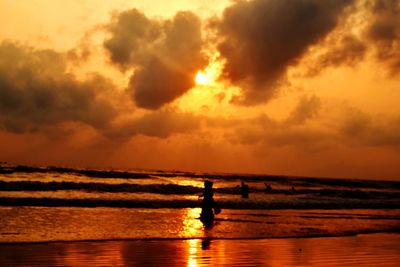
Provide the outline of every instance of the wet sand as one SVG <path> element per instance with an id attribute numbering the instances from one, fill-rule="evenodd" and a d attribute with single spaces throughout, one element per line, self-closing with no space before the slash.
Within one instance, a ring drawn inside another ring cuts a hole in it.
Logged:
<path id="1" fill-rule="evenodd" d="M 62 242 L 15 244 L 0 244 L 0 266 L 139 266 L 272 266 L 397 266 L 400 261 L 400 234 L 368 234 L 348 237 L 298 238 L 268 239 L 198 239 L 176 240 L 148 240 L 77 242 Z"/>

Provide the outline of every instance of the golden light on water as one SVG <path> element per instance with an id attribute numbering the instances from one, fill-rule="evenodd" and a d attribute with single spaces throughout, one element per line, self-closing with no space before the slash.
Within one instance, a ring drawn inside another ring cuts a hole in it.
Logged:
<path id="1" fill-rule="evenodd" d="M 200 208 L 190 208 L 186 209 L 182 219 L 183 219 L 183 226 L 180 235 L 186 237 L 199 237 L 203 235 L 203 228 L 202 224 L 198 218 L 199 218 L 201 210 Z M 199 253 L 198 249 L 199 247 L 200 239 L 187 239 L 188 246 L 187 265 L 189 267 L 194 267 L 198 266 L 197 262 L 197 258 Z"/>
<path id="2" fill-rule="evenodd" d="M 183 215 L 182 222 L 183 222 L 182 229 L 179 235 L 182 237 L 201 237 L 203 234 L 203 226 L 199 219 L 201 210 L 200 208 L 187 208 L 189 209 L 185 209 L 185 211 Z"/>

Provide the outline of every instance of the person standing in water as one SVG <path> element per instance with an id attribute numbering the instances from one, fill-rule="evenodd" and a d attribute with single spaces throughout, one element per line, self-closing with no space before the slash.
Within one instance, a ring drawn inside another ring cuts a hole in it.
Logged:
<path id="1" fill-rule="evenodd" d="M 249 198 L 249 186 L 247 184 L 246 185 L 244 181 L 241 181 L 241 186 L 240 186 L 242 198 Z"/>
<path id="2" fill-rule="evenodd" d="M 212 226 L 214 219 L 214 211 L 216 215 L 217 214 L 220 214 L 220 210 L 213 198 L 214 193 L 213 192 L 213 182 L 207 180 L 205 181 L 204 182 L 204 186 L 203 193 L 198 198 L 203 197 L 202 204 L 201 203 L 202 210 L 200 215 L 200 219 L 203 224 L 207 227 L 208 227 Z"/>

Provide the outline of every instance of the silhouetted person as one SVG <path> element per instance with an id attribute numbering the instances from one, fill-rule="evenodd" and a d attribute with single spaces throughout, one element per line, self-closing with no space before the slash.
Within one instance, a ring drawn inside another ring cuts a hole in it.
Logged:
<path id="1" fill-rule="evenodd" d="M 202 206 L 202 210 L 200 215 L 200 219 L 203 224 L 207 227 L 208 227 L 212 226 L 214 218 L 214 210 L 216 214 L 220 213 L 220 210 L 213 198 L 213 182 L 207 180 L 204 182 L 204 186 L 203 193 L 198 197 L 203 197 L 202 203 L 201 208 Z"/>
<path id="2" fill-rule="evenodd" d="M 248 198 L 249 196 L 249 188 L 247 184 L 245 184 L 242 180 L 241 184 L 241 188 L 240 186 L 242 198 Z"/>
<path id="3" fill-rule="evenodd" d="M 293 186 L 292 185 L 291 192 L 292 194 L 296 194 L 297 192 L 296 188 Z"/>
<path id="4" fill-rule="evenodd" d="M 264 183 L 265 187 L 265 192 L 271 192 L 272 190 L 272 189 L 271 185 L 270 185 L 266 183 Z"/>

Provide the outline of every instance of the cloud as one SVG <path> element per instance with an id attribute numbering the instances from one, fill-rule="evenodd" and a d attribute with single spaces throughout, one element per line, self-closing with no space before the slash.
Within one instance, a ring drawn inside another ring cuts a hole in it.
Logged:
<path id="1" fill-rule="evenodd" d="M 328 109 L 321 109 L 322 105 L 326 107 L 326 103 L 322 103 L 321 99 L 314 96 L 303 96 L 296 105 L 289 113 L 286 119 L 278 120 L 271 117 L 266 114 L 262 114 L 258 116 L 241 120 L 219 119 L 218 125 L 224 125 L 227 138 L 231 143 L 260 149 L 260 151 L 268 151 L 286 147 L 301 151 L 308 153 L 313 153 L 324 150 L 329 151 L 335 151 L 339 148 L 354 148 L 358 149 L 370 148 L 387 149 L 400 152 L 400 116 L 398 113 L 389 115 L 368 113 L 363 111 L 356 107 L 339 105 L 332 106 Z M 216 126 L 212 122 L 207 124 L 211 127 Z"/>
<path id="2" fill-rule="evenodd" d="M 175 133 L 187 133 L 191 132 L 200 128 L 200 118 L 192 114 L 186 113 L 159 112 L 158 112 L 156 113 L 151 113 L 140 118 L 133 123 L 136 132 L 144 135 L 165 138 Z"/>
<path id="3" fill-rule="evenodd" d="M 348 0 L 328 0 L 324 1 L 314 0 L 255 0 L 251 1 L 235 1 L 233 5 L 225 9 L 222 19 L 216 25 L 218 33 L 222 40 L 218 47 L 220 54 L 226 61 L 224 72 L 225 77 L 233 83 L 242 85 L 244 92 L 244 98 L 238 99 L 244 104 L 253 104 L 266 101 L 276 93 L 277 85 L 284 77 L 288 67 L 297 63 L 302 56 L 306 53 L 308 48 L 323 39 L 328 33 L 334 29 L 343 10 L 352 1 Z"/>
<path id="4" fill-rule="evenodd" d="M 366 42 L 359 37 L 349 33 L 345 34 L 344 35 L 342 31 L 338 34 L 332 34 L 324 44 L 322 44 L 322 49 L 323 51 L 319 53 L 314 60 L 308 67 L 308 75 L 315 76 L 321 73 L 321 71 L 325 70 L 330 67 L 350 66 L 353 67 L 364 59 L 368 51 L 368 47 Z"/>
<path id="5" fill-rule="evenodd" d="M 327 131 L 321 127 L 310 124 L 309 121 L 315 121 L 322 118 L 317 117 L 319 111 L 321 106 L 321 100 L 313 95 L 310 96 L 303 96 L 289 113 L 286 119 L 280 120 L 272 118 L 266 114 L 261 114 L 257 116 L 246 119 L 240 119 L 232 118 L 228 119 L 220 118 L 207 119 L 207 127 L 223 127 L 227 133 L 227 137 L 229 141 L 235 144 L 261 146 L 265 148 L 281 147 L 286 146 L 293 146 L 303 149 L 312 150 L 317 149 L 326 144 L 332 136 L 332 132 Z"/>
<path id="6" fill-rule="evenodd" d="M 171 20 L 158 20 L 150 19 L 136 9 L 132 9 L 118 14 L 108 28 L 112 37 L 104 42 L 104 46 L 110 54 L 111 61 L 123 69 L 133 68 L 134 72 L 128 87 L 137 106 L 148 109 L 157 109 L 181 96 L 194 86 L 194 78 L 197 71 L 205 66 L 206 62 L 205 57 L 202 51 L 203 41 L 201 37 L 201 21 L 196 15 L 190 12 L 178 12 Z"/>
<path id="7" fill-rule="evenodd" d="M 321 104 L 321 102 L 319 98 L 314 95 L 310 96 L 304 96 L 302 97 L 297 105 L 291 112 L 286 120 L 286 124 L 293 125 L 297 124 L 301 124 L 312 118 L 316 116 L 320 108 Z"/>
<path id="8" fill-rule="evenodd" d="M 349 66 L 354 68 L 355 64 L 359 63 L 366 59 L 374 58 L 379 63 L 383 64 L 385 70 L 392 76 L 396 76 L 400 71 L 400 3 L 396 0 L 359 0 L 349 7 L 343 15 L 337 27 L 314 49 L 308 54 L 305 62 L 308 66 L 307 75 L 316 76 L 329 67 Z"/>
<path id="9" fill-rule="evenodd" d="M 261 114 L 261 115 L 237 125 L 229 136 L 230 142 L 246 145 L 253 145 L 262 147 L 265 149 L 279 148 L 280 147 L 291 146 L 301 150 L 314 151 L 319 149 L 331 141 L 331 133 L 327 132 L 320 128 L 298 123 L 290 124 L 289 120 L 279 121 L 271 118 L 265 114 Z"/>
<path id="10" fill-rule="evenodd" d="M 98 129 L 104 128 L 116 115 L 116 111 L 108 100 L 103 96 L 107 90 L 114 85 L 101 76 L 96 74 L 83 81 L 77 80 L 72 74 L 67 71 L 67 66 L 63 55 L 52 50 L 39 50 L 9 42 L 2 42 L 0 46 L 0 127 L 12 132 L 30 132 L 37 131 L 46 126 L 51 126 L 68 121 L 81 122 Z"/>
<path id="11" fill-rule="evenodd" d="M 339 131 L 342 137 L 348 140 L 352 144 L 371 146 L 384 146 L 400 149 L 400 116 L 389 117 L 387 116 L 373 116 L 354 108 L 346 109 L 344 118 L 339 127 Z"/>
<path id="12" fill-rule="evenodd" d="M 0 46 L 0 129 L 10 132 L 17 133 L 41 132 L 52 138 L 57 138 L 71 135 L 75 130 L 75 126 L 64 123 L 81 123 L 92 127 L 99 133 L 115 141 L 128 141 L 134 136 L 140 134 L 160 138 L 166 138 L 179 133 L 187 133 L 200 128 L 201 118 L 191 114 L 168 111 L 152 111 L 141 116 L 135 115 L 135 119 L 124 120 L 127 116 L 127 110 L 118 109 L 117 105 L 123 106 L 127 98 L 122 99 L 114 85 L 103 77 L 97 74 L 91 75 L 84 80 L 79 80 L 72 74 L 67 71 L 69 55 L 50 50 L 41 50 L 4 41 Z M 117 94 L 119 98 L 114 98 Z"/>
<path id="13" fill-rule="evenodd" d="M 122 12 L 114 17 L 114 21 L 109 25 L 108 29 L 112 37 L 104 42 L 104 46 L 110 54 L 112 62 L 126 68 L 133 64 L 138 64 L 145 59 L 142 54 L 146 54 L 146 50 L 150 50 L 155 41 L 159 39 L 162 33 L 162 27 L 158 21 L 153 21 L 149 19 L 142 13 L 135 9 Z"/>
<path id="14" fill-rule="evenodd" d="M 105 134 L 113 139 L 124 140 L 129 139 L 133 136 L 141 134 L 152 137 L 163 138 L 167 138 L 175 134 L 181 134 L 190 133 L 200 129 L 202 118 L 189 113 L 178 113 L 170 111 L 155 111 L 136 118 L 117 122 L 111 126 Z"/>
<path id="15" fill-rule="evenodd" d="M 226 135 L 227 140 L 234 144 L 258 147 L 265 150 L 283 147 L 292 147 L 302 151 L 315 152 L 324 149 L 332 150 L 336 147 L 383 147 L 398 150 L 400 149 L 400 116 L 377 115 L 366 113 L 355 107 L 343 106 L 336 106 L 337 110 L 335 111 L 330 110 L 329 116 L 324 116 L 324 114 L 319 114 L 322 103 L 320 99 L 315 96 L 303 96 L 294 108 L 289 113 L 286 119 L 278 120 L 271 117 L 266 114 L 261 114 L 257 116 L 246 119 L 241 119 L 215 118 L 207 120 L 207 127 L 216 128 L 222 128 Z"/>
<path id="16" fill-rule="evenodd" d="M 368 1 L 371 10 L 371 14 L 369 20 L 370 22 L 366 30 L 368 39 L 372 43 L 375 48 L 375 54 L 377 59 L 385 63 L 389 68 L 389 70 L 392 75 L 396 75 L 400 73 L 400 2 L 397 0 L 375 0 L 371 1 Z"/>

